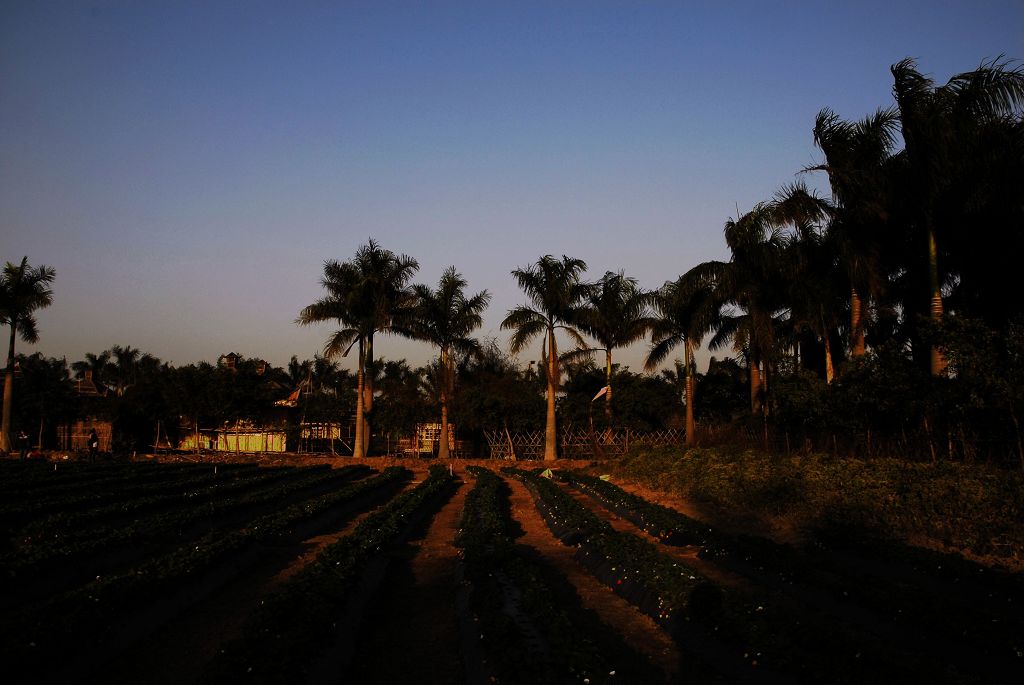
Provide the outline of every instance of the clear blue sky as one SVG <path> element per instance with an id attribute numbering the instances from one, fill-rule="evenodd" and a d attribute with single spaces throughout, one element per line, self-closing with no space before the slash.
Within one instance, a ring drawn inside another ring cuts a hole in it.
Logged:
<path id="1" fill-rule="evenodd" d="M 450 263 L 465 275 L 473 291 L 486 288 L 494 295 L 481 335 L 506 339 L 498 327 L 507 310 L 524 301 L 508 272 L 547 253 L 583 258 L 593 277 L 621 268 L 652 289 L 703 260 L 727 257 L 721 230 L 726 219 L 764 199 L 820 157 L 810 137 L 815 114 L 825 106 L 856 119 L 892 102 L 889 65 L 910 55 L 939 82 L 999 54 L 1024 59 L 1024 2 L 625 2 L 421 2 L 93 1 L 1 0 L 0 5 L 0 259 L 56 267 L 55 304 L 38 315 L 42 341 L 19 349 L 75 360 L 117 344 L 132 345 L 180 365 L 232 351 L 282 364 L 293 354 L 311 358 L 331 329 L 292 324 L 300 309 L 322 295 L 318 282 L 324 259 L 347 259 L 370 237 L 421 262 L 417 281 L 433 284 Z M 382 339 L 377 353 L 421 364 L 433 354 L 425 345 Z M 636 371 L 641 367 L 642 346 L 621 356 Z"/>

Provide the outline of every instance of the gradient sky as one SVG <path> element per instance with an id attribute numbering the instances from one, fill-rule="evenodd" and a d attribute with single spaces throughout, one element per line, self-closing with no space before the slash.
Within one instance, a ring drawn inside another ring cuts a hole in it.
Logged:
<path id="1" fill-rule="evenodd" d="M 0 0 L 0 260 L 56 267 L 55 304 L 38 313 L 41 341 L 18 349 L 74 360 L 117 344 L 135 346 L 181 366 L 234 351 L 282 365 L 294 354 L 307 359 L 321 348 L 332 327 L 293 325 L 299 310 L 319 297 L 323 260 L 348 258 L 371 236 L 387 248 L 419 259 L 417 281 L 434 285 L 448 264 L 463 272 L 473 292 L 486 288 L 494 295 L 480 335 L 507 340 L 498 325 L 509 309 L 524 302 L 509 273 L 547 253 L 584 258 L 592 278 L 621 268 L 651 289 L 704 260 L 728 258 L 721 231 L 725 220 L 767 198 L 820 158 L 810 135 L 816 113 L 825 106 L 852 120 L 892 103 L 890 65 L 909 55 L 939 82 L 1000 54 L 1024 59 L 1024 2 L 670 2 L 422 2 L 94 1 Z M 434 352 L 423 344 L 382 339 L 377 354 L 423 364 Z M 640 371 L 644 345 L 619 356 Z M 824 179 L 803 175 L 821 189 Z"/>

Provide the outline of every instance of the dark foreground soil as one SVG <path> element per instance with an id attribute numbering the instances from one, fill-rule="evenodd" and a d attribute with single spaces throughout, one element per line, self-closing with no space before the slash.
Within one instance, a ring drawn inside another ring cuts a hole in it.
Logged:
<path id="1" fill-rule="evenodd" d="M 370 585 L 359 616 L 338 617 L 351 633 L 339 667 L 345 683 L 480 683 L 489 680 L 465 596 L 456 540 L 466 496 L 475 483 L 467 471 L 468 461 L 449 465 L 460 481 L 429 517 L 392 548 L 383 550 L 378 579 Z M 350 532 L 373 508 L 357 509 L 278 547 L 266 550 L 245 572 L 209 596 L 188 604 L 155 630 L 132 641 L 76 680 L 93 683 L 197 683 L 222 646 L 238 636 L 244 623 L 263 598 L 313 560 L 320 549 Z M 702 557 L 697 547 L 663 547 L 665 553 L 721 587 L 740 593 L 765 594 L 801 620 L 840 624 L 887 646 L 876 658 L 899 660 L 903 641 L 916 657 L 952 663 L 946 682 L 984 683 L 1018 682 L 1012 671 L 1024 677 L 1024 638 L 1019 639 L 1018 655 L 1001 655 L 1002 662 L 971 668 L 972 660 L 990 661 L 983 648 L 942 634 L 929 645 L 931 627 L 873 606 L 844 601 L 819 590 L 776 578 L 762 569 Z M 523 533 L 517 541 L 523 554 L 552 569 L 575 591 L 581 606 L 592 613 L 668 682 L 709 682 L 709 673 L 729 673 L 729 668 L 716 669 L 716 656 L 685 642 L 600 582 L 577 562 L 574 548 L 561 543 L 548 528 L 525 485 L 509 477 L 511 514 Z M 851 579 L 864 584 L 902 583 L 915 602 L 941 601 L 966 617 L 1003 615 L 970 613 L 984 605 L 1020 599 L 990 588 L 984 579 L 920 574 L 904 560 L 836 551 L 834 559 L 849 569 Z M 618 529 L 657 544 L 658 540 L 580 492 L 562 486 L 582 504 Z M 623 488 L 696 518 L 705 515 L 696 506 L 673 495 L 622 483 Z M 377 470 L 396 463 L 415 473 L 411 487 L 426 476 L 428 463 L 421 461 L 370 459 L 365 462 Z M 308 458 L 306 463 L 352 464 L 352 460 Z M 588 469 L 588 463 L 559 463 L 556 468 Z M 46 674 L 8 682 L 48 682 Z M 781 542 L 799 542 L 799 536 L 781 534 Z M 475 462 L 494 469 L 508 464 Z"/>

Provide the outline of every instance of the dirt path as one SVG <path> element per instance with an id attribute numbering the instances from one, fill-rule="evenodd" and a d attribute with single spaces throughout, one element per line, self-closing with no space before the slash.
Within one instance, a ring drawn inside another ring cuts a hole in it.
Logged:
<path id="1" fill-rule="evenodd" d="M 595 612 L 603 622 L 613 628 L 633 650 L 643 655 L 671 680 L 676 681 L 680 668 L 681 655 L 671 637 L 652 620 L 595 579 L 574 560 L 574 548 L 565 546 L 554 537 L 537 511 L 531 496 L 519 480 L 508 478 L 507 481 L 511 489 L 511 508 L 513 516 L 525 532 L 518 542 L 529 546 L 558 569 L 576 589 L 583 606 Z"/>
<path id="2" fill-rule="evenodd" d="M 397 551 L 372 607 L 373 613 L 364 617 L 360 635 L 353 650 L 354 658 L 345 679 L 345 683 L 388 684 L 408 682 L 414 673 L 417 685 L 461 683 L 465 680 L 456 609 L 458 551 L 454 543 L 469 485 L 463 483 L 434 517 L 422 537 L 412 540 Z"/>

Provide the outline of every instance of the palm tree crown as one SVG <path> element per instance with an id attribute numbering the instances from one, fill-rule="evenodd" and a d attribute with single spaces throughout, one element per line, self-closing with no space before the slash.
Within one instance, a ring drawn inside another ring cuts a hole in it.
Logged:
<path id="1" fill-rule="evenodd" d="M 609 271 L 590 288 L 585 304 L 577 315 L 579 329 L 597 341 L 601 347 L 588 347 L 580 348 L 562 358 L 573 358 L 598 351 L 604 351 L 606 358 L 605 370 L 606 376 L 605 411 L 609 427 L 612 421 L 612 396 L 613 350 L 627 346 L 645 337 L 653 321 L 650 312 L 650 305 L 653 295 L 639 287 L 637 279 L 627 276 L 621 271 L 617 273 Z"/>

